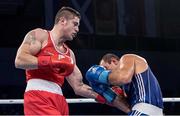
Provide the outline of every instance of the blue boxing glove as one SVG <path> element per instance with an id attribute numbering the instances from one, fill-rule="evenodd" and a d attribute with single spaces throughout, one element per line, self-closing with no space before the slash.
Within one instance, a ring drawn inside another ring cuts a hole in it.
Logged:
<path id="1" fill-rule="evenodd" d="M 108 85 L 96 83 L 90 83 L 92 82 L 89 83 L 93 90 L 104 97 L 108 103 L 112 103 L 116 97 L 117 95 L 117 94 L 113 92 L 113 91 Z"/>
<path id="2" fill-rule="evenodd" d="M 110 71 L 105 69 L 104 67 L 97 65 L 95 65 L 91 67 L 86 73 L 86 79 L 90 82 L 97 82 L 105 84 L 108 84 L 108 78 Z"/>

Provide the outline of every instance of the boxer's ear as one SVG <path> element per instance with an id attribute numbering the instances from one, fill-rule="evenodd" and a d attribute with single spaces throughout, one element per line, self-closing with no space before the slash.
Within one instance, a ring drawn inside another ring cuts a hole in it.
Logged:
<path id="1" fill-rule="evenodd" d="M 111 63 L 113 63 L 117 65 L 119 61 L 117 59 L 113 58 L 111 58 Z"/>
<path id="2" fill-rule="evenodd" d="M 62 17 L 60 18 L 58 23 L 62 23 L 60 24 L 64 25 L 68 22 L 67 21 L 65 17 Z"/>

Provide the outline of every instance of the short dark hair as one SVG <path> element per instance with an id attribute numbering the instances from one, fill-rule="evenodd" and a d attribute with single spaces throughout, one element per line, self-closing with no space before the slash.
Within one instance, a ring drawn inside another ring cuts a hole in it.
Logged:
<path id="1" fill-rule="evenodd" d="M 71 19 L 75 17 L 75 16 L 79 18 L 80 20 L 81 16 L 80 13 L 74 9 L 70 7 L 62 7 L 57 13 L 55 17 L 55 24 L 57 24 L 60 18 L 63 17 L 67 19 Z"/>
<path id="2" fill-rule="evenodd" d="M 103 60 L 105 62 L 111 63 L 111 59 L 114 58 L 117 60 L 121 59 L 116 55 L 111 53 L 108 53 L 104 55 L 101 60 Z"/>

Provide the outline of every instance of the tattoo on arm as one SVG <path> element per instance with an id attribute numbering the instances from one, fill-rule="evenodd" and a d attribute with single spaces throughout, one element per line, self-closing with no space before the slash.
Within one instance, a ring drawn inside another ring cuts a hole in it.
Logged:
<path id="1" fill-rule="evenodd" d="M 35 32 L 32 31 L 30 32 L 25 36 L 24 43 L 30 44 L 33 43 L 31 44 L 35 43 L 35 39 L 36 41 L 35 36 Z"/>

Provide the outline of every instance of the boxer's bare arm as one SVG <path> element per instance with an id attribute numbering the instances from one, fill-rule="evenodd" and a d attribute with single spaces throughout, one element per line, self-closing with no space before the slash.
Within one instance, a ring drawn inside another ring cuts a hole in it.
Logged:
<path id="1" fill-rule="evenodd" d="M 37 69 L 37 57 L 34 56 L 34 54 L 39 52 L 41 50 L 41 46 L 42 46 L 41 42 L 39 38 L 37 38 L 38 36 L 36 35 L 42 32 L 40 31 L 44 32 L 43 31 L 42 29 L 36 29 L 34 30 L 33 30 L 27 33 L 22 43 L 17 52 L 15 60 L 15 66 L 16 68 L 25 69 Z"/>
<path id="2" fill-rule="evenodd" d="M 81 73 L 77 66 L 76 67 L 75 65 L 74 70 L 67 78 L 66 76 L 66 79 L 73 89 L 75 93 L 76 94 L 84 97 L 95 98 L 96 98 L 98 94 L 92 90 L 92 88 L 87 85 L 83 83 L 83 78 Z"/>
<path id="3" fill-rule="evenodd" d="M 96 98 L 98 94 L 97 93 L 93 91 L 91 87 L 83 83 L 83 77 L 81 72 L 77 66 L 77 65 L 75 65 L 74 70 L 67 78 L 66 76 L 66 79 L 73 89 L 75 93 L 75 94 L 85 97 L 94 98 L 94 99 Z M 75 63 L 76 64 L 76 62 L 75 57 L 73 52 L 71 50 L 71 56 L 73 59 Z"/>
<path id="4" fill-rule="evenodd" d="M 134 74 L 136 74 L 144 72 L 148 67 L 148 65 L 145 59 L 137 55 L 133 54 L 127 54 L 122 56 L 119 62 L 119 66 L 114 70 L 113 69 L 111 74 L 110 72 L 109 78 L 109 82 L 113 85 L 120 85 L 125 84 L 131 82 L 131 80 Z"/>
<path id="5" fill-rule="evenodd" d="M 122 56 L 120 60 L 117 68 L 111 71 L 113 72 L 109 74 L 109 79 L 108 77 L 110 84 L 115 85 L 120 85 L 125 84 L 130 82 L 134 74 L 135 70 L 135 62 L 133 58 L 126 55 Z"/>

